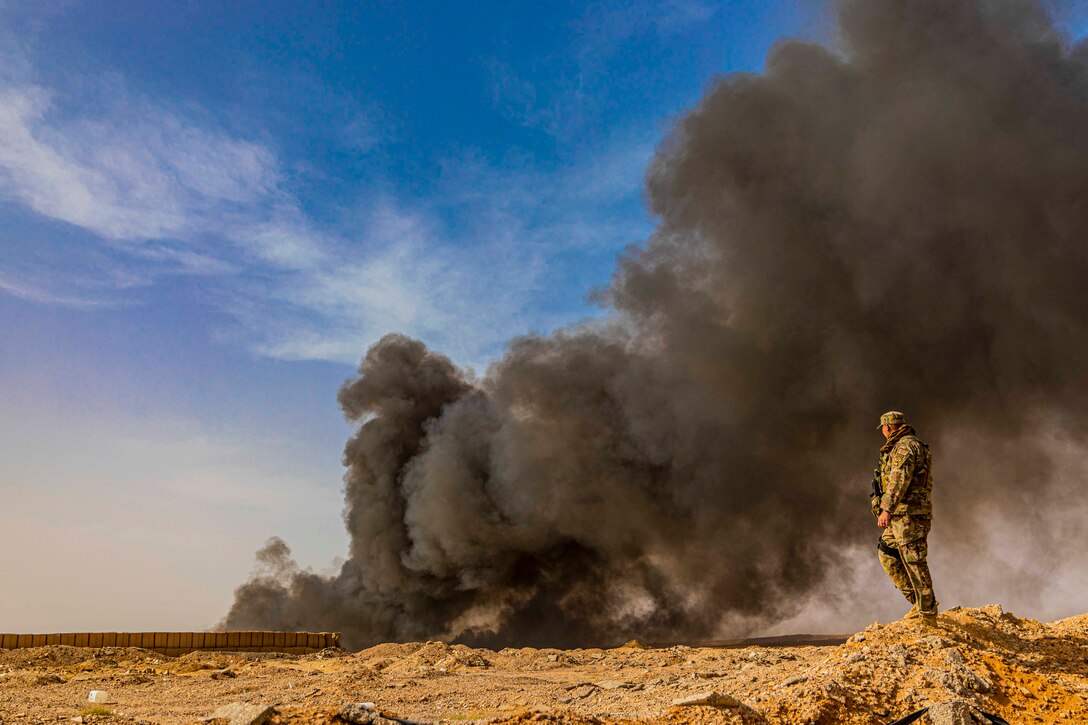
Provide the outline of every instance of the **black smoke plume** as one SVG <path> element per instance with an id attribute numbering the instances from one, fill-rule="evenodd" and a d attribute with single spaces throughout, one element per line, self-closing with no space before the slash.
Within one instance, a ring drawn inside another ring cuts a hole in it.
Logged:
<path id="1" fill-rule="evenodd" d="M 514 341 L 481 381 L 469 379 L 446 358 L 401 335 L 389 335 L 373 346 L 338 398 L 347 416 L 360 424 L 344 453 L 350 556 L 331 579 L 297 569 L 279 539 L 259 554 L 264 568 L 239 590 L 225 626 L 341 629 L 350 647 L 388 640 L 447 638 L 482 644 L 605 644 L 634 636 L 655 640 L 707 637 L 740 626 L 780 621 L 844 571 L 848 552 L 875 541 L 866 485 L 880 442 L 876 419 L 884 409 L 903 409 L 935 449 L 937 529 L 956 530 L 963 555 L 986 533 L 981 510 L 1016 511 L 1027 538 L 1043 548 L 1053 544 L 1040 503 L 1064 497 L 1052 442 L 1082 438 L 1088 416 L 1088 47 L 1063 39 L 1039 3 L 1011 0 L 857 0 L 836 6 L 840 38 L 834 49 L 796 40 L 776 44 L 762 73 L 720 77 L 663 142 L 647 173 L 648 204 L 660 221 L 650 240 L 623 255 L 602 300 L 614 313 L 604 322 Z"/>

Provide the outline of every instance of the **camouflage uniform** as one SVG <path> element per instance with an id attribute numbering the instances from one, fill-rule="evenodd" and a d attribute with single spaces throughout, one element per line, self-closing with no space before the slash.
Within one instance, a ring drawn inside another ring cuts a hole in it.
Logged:
<path id="1" fill-rule="evenodd" d="M 881 498 L 873 497 L 871 503 L 875 515 L 887 510 L 891 514 L 889 527 L 884 529 L 878 545 L 881 566 L 895 585 L 913 605 L 909 616 L 931 616 L 937 614 L 937 604 L 927 560 L 927 537 L 931 527 L 932 457 L 929 447 L 918 439 L 913 428 L 905 423 L 902 413 L 892 411 L 881 417 L 881 424 L 900 425 L 881 449 L 879 475 L 883 491 Z"/>

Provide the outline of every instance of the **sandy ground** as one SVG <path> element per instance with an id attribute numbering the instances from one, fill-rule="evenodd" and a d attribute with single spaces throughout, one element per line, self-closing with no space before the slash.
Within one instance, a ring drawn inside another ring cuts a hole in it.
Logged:
<path id="1" fill-rule="evenodd" d="M 275 706 L 271 722 L 351 723 L 339 714 L 346 703 L 372 702 L 380 712 L 421 723 L 487 722 L 820 723 L 886 723 L 928 704 L 964 701 L 1015 723 L 1088 723 L 1088 614 L 1046 624 L 1018 618 L 994 606 L 944 612 L 935 627 L 910 620 L 871 626 L 838 646 L 712 648 L 627 646 L 605 650 L 505 649 L 497 652 L 441 643 L 382 644 L 354 654 L 331 649 L 313 655 L 194 653 L 173 659 L 140 649 L 49 647 L 0 652 L 0 723 L 113 722 L 195 723 L 205 721 L 217 707 L 234 702 Z M 92 712 L 87 699 L 90 690 L 106 690 L 112 702 Z M 715 704 L 677 706 L 675 701 L 713 692 Z"/>

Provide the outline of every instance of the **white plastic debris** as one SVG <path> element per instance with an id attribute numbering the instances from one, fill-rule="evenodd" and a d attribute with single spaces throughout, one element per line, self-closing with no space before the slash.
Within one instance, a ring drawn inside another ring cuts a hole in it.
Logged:
<path id="1" fill-rule="evenodd" d="M 103 704 L 111 702 L 110 701 L 107 691 L 96 690 L 91 690 L 88 697 L 88 702 Z"/>

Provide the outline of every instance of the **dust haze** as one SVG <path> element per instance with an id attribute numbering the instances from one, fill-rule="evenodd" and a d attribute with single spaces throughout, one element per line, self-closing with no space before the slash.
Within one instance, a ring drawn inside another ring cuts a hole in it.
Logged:
<path id="1" fill-rule="evenodd" d="M 359 426 L 345 448 L 345 522 L 352 539 L 347 560 L 332 578 L 298 568 L 283 541 L 271 539 L 222 624 L 229 627 L 339 630 L 350 648 L 387 640 L 454 639 L 476 645 L 601 645 L 632 638 L 667 641 L 734 635 L 805 620 L 806 607 L 824 607 L 846 622 L 898 597 L 875 563 L 876 530 L 868 506 L 868 479 L 881 441 L 875 420 L 886 408 L 902 409 L 935 451 L 935 520 L 931 560 L 942 607 L 978 598 L 1038 608 L 1053 615 L 1084 602 L 1083 586 L 1063 575 L 1085 549 L 1083 489 L 1088 397 L 1088 47 L 1063 38 L 1040 4 L 1025 1 L 861 0 L 837 4 L 838 37 L 834 47 L 784 40 L 772 49 L 763 72 L 714 78 L 700 103 L 675 122 L 646 172 L 646 201 L 659 221 L 652 237 L 622 254 L 610 285 L 599 293 L 609 317 L 547 336 L 518 338 L 479 380 L 419 342 L 393 333 L 372 346 L 338 396 L 345 415 Z"/>

